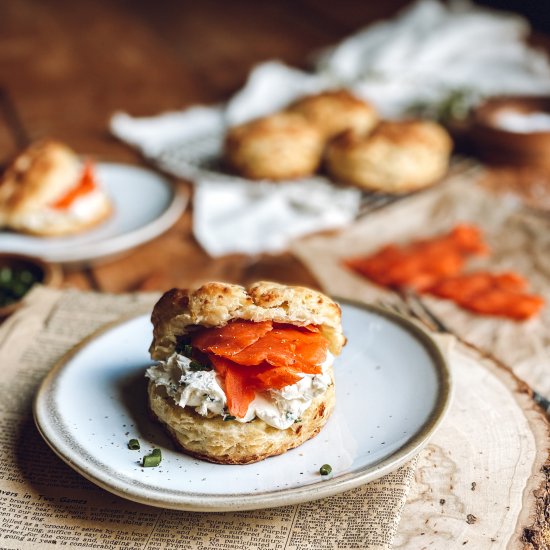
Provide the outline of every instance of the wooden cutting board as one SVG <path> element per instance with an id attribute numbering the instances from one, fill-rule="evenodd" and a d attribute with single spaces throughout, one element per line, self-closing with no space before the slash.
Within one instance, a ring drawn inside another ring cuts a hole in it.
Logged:
<path id="1" fill-rule="evenodd" d="M 429 445 L 420 455 L 413 485 L 403 512 L 394 547 L 400 549 L 448 549 L 452 548 L 499 549 L 547 549 L 550 542 L 550 527 L 548 522 L 550 429 L 545 413 L 533 402 L 530 388 L 501 363 L 485 356 L 476 350 L 459 343 L 450 354 L 455 386 L 453 403 L 445 421 Z"/>

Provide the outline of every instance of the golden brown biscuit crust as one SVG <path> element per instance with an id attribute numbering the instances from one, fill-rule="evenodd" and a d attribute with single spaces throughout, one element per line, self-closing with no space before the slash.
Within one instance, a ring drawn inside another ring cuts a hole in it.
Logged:
<path id="1" fill-rule="evenodd" d="M 347 130 L 365 133 L 369 132 L 377 123 L 379 118 L 376 109 L 369 103 L 360 99 L 346 90 L 335 90 L 307 96 L 296 101 L 286 109 L 290 112 L 300 114 L 320 129 L 327 140 Z"/>
<path id="2" fill-rule="evenodd" d="M 321 293 L 304 287 L 282 285 L 277 283 L 262 281 L 253 284 L 247 288 L 237 285 L 218 282 L 208 283 L 195 290 L 173 289 L 165 293 L 154 307 L 152 314 L 153 332 L 153 340 L 149 350 L 154 360 L 166 360 L 174 353 L 178 337 L 191 331 L 198 325 L 205 327 L 221 327 L 236 318 L 258 322 L 268 320 L 299 325 L 313 324 L 319 326 L 323 335 L 327 338 L 331 352 L 335 355 L 339 354 L 346 340 L 342 332 L 340 307 L 333 300 Z"/>
<path id="3" fill-rule="evenodd" d="M 77 156 L 70 148 L 59 142 L 51 140 L 45 140 L 34 144 L 17 156 L 6 170 L 0 181 L 0 211 L 4 212 L 9 215 L 14 215 L 24 210 L 40 208 L 53 202 L 74 186 L 80 176 L 82 168 Z"/>
<path id="4" fill-rule="evenodd" d="M 445 129 L 434 122 L 416 120 L 412 121 L 386 121 L 379 124 L 372 133 L 365 135 L 349 131 L 339 136 L 329 145 L 326 155 L 326 163 L 329 173 L 336 178 L 372 190 L 390 193 L 404 193 L 425 187 L 434 183 L 446 173 L 452 146 L 452 141 Z"/>
<path id="5" fill-rule="evenodd" d="M 246 464 L 256 462 L 285 452 L 300 445 L 317 434 L 327 421 L 334 408 L 335 400 L 334 384 L 330 385 L 325 393 L 313 400 L 309 408 L 303 413 L 300 421 L 283 430 L 270 426 L 258 418 L 246 423 L 234 421 L 224 421 L 221 416 L 209 418 L 201 416 L 189 407 L 180 408 L 168 394 L 163 386 L 157 386 L 150 380 L 148 388 L 149 409 L 153 416 L 162 423 L 174 441 L 185 453 L 207 461 L 223 464 Z"/>
<path id="6" fill-rule="evenodd" d="M 112 214 L 112 206 L 106 194 L 100 190 L 95 191 L 94 207 L 88 216 L 74 216 L 70 209 L 55 211 L 50 206 L 79 183 L 83 168 L 78 156 L 67 146 L 54 140 L 44 140 L 34 144 L 17 156 L 6 170 L 0 181 L 0 224 L 13 230 L 39 236 L 60 236 L 79 233 L 99 224 Z"/>
<path id="7" fill-rule="evenodd" d="M 279 113 L 249 122 L 229 129 L 225 141 L 225 160 L 239 174 L 247 178 L 277 180 L 294 179 L 311 175 L 319 166 L 321 159 L 324 142 L 319 130 L 300 116 L 292 113 Z"/>
<path id="8" fill-rule="evenodd" d="M 79 234 L 95 227 L 107 220 L 112 214 L 114 210 L 106 195 L 102 201 L 100 209 L 99 207 L 93 218 L 82 220 L 77 220 L 71 219 L 63 223 L 51 224 L 42 226 L 40 230 L 37 230 L 25 225 L 21 225 L 11 222 L 10 228 L 25 234 L 43 237 L 58 237 Z"/>

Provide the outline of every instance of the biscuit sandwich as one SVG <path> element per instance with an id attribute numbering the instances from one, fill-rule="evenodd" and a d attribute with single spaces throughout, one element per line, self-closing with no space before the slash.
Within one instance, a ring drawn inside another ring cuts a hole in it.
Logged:
<path id="1" fill-rule="evenodd" d="M 152 313 L 153 339 L 150 349 L 151 357 L 158 362 L 147 370 L 149 407 L 152 414 L 165 428 L 178 446 L 186 453 L 201 459 L 224 464 L 245 464 L 259 461 L 297 447 L 317 434 L 327 421 L 334 407 L 335 397 L 333 362 L 345 343 L 341 325 L 340 307 L 324 294 L 305 288 L 260 281 L 249 287 L 213 282 L 192 291 L 173 289 L 164 294 L 155 306 Z"/>
<path id="2" fill-rule="evenodd" d="M 0 179 L 0 225 L 15 231 L 42 236 L 57 236 L 74 234 L 95 226 L 107 218 L 112 210 L 110 200 L 97 181 L 91 163 L 82 161 L 70 148 L 59 142 L 49 140 L 35 143 L 18 155 L 8 167 Z"/>

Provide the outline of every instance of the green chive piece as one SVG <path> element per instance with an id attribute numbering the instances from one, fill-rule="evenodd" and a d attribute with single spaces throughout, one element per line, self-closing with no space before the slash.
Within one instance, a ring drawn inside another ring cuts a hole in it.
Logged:
<path id="1" fill-rule="evenodd" d="M 329 464 L 325 464 L 320 467 L 319 472 L 322 476 L 327 476 L 331 474 L 332 472 L 332 468 Z"/>
<path id="2" fill-rule="evenodd" d="M 191 371 L 203 371 L 210 370 L 208 366 L 203 365 L 197 361 L 195 360 L 191 360 L 189 364 L 189 367 Z"/>
<path id="3" fill-rule="evenodd" d="M 190 344 L 190 338 L 187 336 L 178 336 L 177 339 L 175 349 L 177 353 L 184 353 L 184 349 Z"/>
<path id="4" fill-rule="evenodd" d="M 193 347 L 190 345 L 184 345 L 182 351 L 183 354 L 189 357 L 192 355 L 193 351 Z"/>
<path id="5" fill-rule="evenodd" d="M 132 439 L 130 439 L 128 443 L 128 448 L 132 450 L 139 450 L 140 448 L 140 444 L 138 440 L 134 438 Z"/>
<path id="6" fill-rule="evenodd" d="M 224 415 L 223 417 L 223 421 L 227 421 L 236 420 L 236 417 L 231 415 Z"/>
<path id="7" fill-rule="evenodd" d="M 151 453 L 152 456 L 157 456 L 161 458 L 162 459 L 161 449 L 159 448 L 154 448 Z"/>
<path id="8" fill-rule="evenodd" d="M 144 455 L 142 465 L 144 467 L 154 467 L 159 466 L 159 465 L 161 461 L 160 449 L 154 449 L 152 453 L 148 455 Z M 154 451 L 158 451 L 157 455 Z"/>
<path id="9" fill-rule="evenodd" d="M 27 269 L 15 269 L 5 266 L 0 268 L 0 307 L 6 306 L 19 300 L 27 293 L 34 284 L 40 280 L 40 276 Z"/>

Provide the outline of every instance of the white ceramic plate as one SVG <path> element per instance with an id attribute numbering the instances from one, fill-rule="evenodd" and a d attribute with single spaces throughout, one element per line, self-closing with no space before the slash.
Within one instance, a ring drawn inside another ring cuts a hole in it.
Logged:
<path id="1" fill-rule="evenodd" d="M 47 261 L 68 264 L 81 264 L 103 260 L 117 256 L 160 235 L 175 223 L 185 208 L 188 199 L 182 192 L 177 192 L 169 180 L 149 170 L 127 165 L 111 163 L 97 163 L 97 176 L 112 200 L 114 208 L 114 214 L 98 227 L 74 236 L 64 237 L 37 237 L 8 232 L 0 232 L 0 252 L 14 252 L 39 257 Z"/>
<path id="2" fill-rule="evenodd" d="M 450 376 L 444 360 L 432 340 L 417 327 L 395 315 L 347 302 L 343 307 L 343 321 L 348 343 L 335 365 L 337 396 L 336 410 L 319 435 L 298 448 L 255 464 L 240 466 L 217 465 L 195 459 L 175 451 L 161 428 L 147 415 L 144 370 L 150 363 L 147 350 L 151 337 L 151 327 L 147 316 L 135 318 L 109 328 L 87 340 L 61 361 L 45 379 L 37 395 L 34 406 L 35 421 L 44 439 L 64 461 L 94 483 L 120 496 L 153 506 L 198 511 L 244 510 L 292 504 L 332 495 L 375 479 L 395 469 L 413 456 L 426 442 L 441 420 L 449 404 Z M 162 448 L 163 461 L 158 468 L 141 468 L 140 458 L 154 447 Z M 333 467 L 333 479 L 323 481 L 318 470 L 325 462 Z M 141 451 L 128 450 L 127 443 L 131 437 L 141 441 Z"/>

